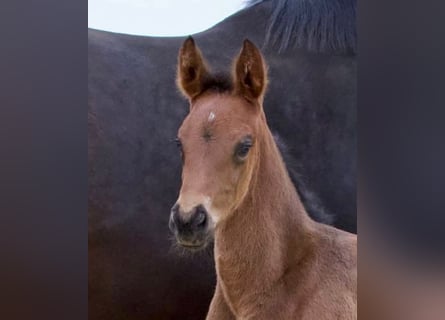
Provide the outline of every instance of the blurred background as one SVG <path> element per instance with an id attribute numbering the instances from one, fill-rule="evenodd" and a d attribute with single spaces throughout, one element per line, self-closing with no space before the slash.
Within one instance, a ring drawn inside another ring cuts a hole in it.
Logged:
<path id="1" fill-rule="evenodd" d="M 151 36 L 176 36 L 187 35 L 203 31 L 211 27 L 230 15 L 245 7 L 245 0 L 227 0 L 223 1 L 207 0 L 166 0 L 162 1 L 150 0 L 88 0 L 88 27 L 90 28 L 127 34 Z"/>

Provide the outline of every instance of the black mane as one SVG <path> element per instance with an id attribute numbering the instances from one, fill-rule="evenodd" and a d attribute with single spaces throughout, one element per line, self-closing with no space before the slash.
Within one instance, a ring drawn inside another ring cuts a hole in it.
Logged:
<path id="1" fill-rule="evenodd" d="M 278 45 L 280 52 L 292 47 L 304 47 L 311 51 L 320 52 L 338 52 L 355 53 L 357 49 L 356 14 L 356 0 L 269 0 L 274 2 L 274 7 L 270 17 L 266 33 L 265 44 Z M 249 6 L 266 1 L 250 0 L 246 3 Z"/>
<path id="2" fill-rule="evenodd" d="M 230 74 L 222 72 L 218 72 L 218 73 L 211 74 L 206 77 L 203 81 L 203 92 L 208 91 L 214 91 L 222 93 L 223 92 L 228 92 L 232 91 L 233 87 L 233 82 Z"/>

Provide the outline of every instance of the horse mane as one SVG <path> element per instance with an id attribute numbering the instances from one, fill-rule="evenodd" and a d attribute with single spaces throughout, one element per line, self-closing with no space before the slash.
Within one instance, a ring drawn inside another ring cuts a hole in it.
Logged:
<path id="1" fill-rule="evenodd" d="M 202 85 L 202 93 L 209 91 L 222 93 L 225 92 L 229 92 L 233 90 L 233 81 L 231 75 L 228 73 L 222 72 L 218 72 L 216 73 L 211 73 L 206 76 L 203 80 Z"/>
<path id="2" fill-rule="evenodd" d="M 289 48 L 304 47 L 311 51 L 318 52 L 337 52 L 356 53 L 357 49 L 356 14 L 356 0 L 247 0 L 247 6 L 251 6 L 266 1 L 274 1 L 273 11 L 270 16 L 266 32 L 265 45 L 278 45 L 279 52 L 283 52 Z"/>

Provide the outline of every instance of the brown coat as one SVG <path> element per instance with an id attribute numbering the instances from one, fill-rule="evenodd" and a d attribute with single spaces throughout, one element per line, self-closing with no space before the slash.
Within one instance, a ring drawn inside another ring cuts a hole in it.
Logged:
<path id="1" fill-rule="evenodd" d="M 177 203 L 177 221 L 183 221 L 186 226 L 195 225 L 194 229 L 189 229 L 189 239 L 182 244 L 201 246 L 210 233 L 214 234 L 217 284 L 214 296 L 207 316 L 207 320 L 252 319 L 258 320 L 297 319 L 317 320 L 340 319 L 357 319 L 357 239 L 355 235 L 312 221 L 306 212 L 292 183 L 268 126 L 262 105 L 267 82 L 267 70 L 260 51 L 247 39 L 235 62 L 232 83 L 223 87 L 223 91 L 213 89 L 221 83 L 212 77 L 194 41 L 189 37 L 180 50 L 178 69 L 178 84 L 183 93 L 190 99 L 190 112 L 179 130 L 178 137 L 182 144 L 183 160 L 182 188 Z M 209 221 L 204 228 L 202 223 L 208 215 Z M 196 224 L 196 217 L 202 217 Z"/>

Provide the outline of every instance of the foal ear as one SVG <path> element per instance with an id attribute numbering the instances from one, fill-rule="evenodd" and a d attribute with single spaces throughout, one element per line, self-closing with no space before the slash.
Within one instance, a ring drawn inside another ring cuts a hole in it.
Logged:
<path id="1" fill-rule="evenodd" d="M 179 52 L 178 61 L 177 80 L 177 84 L 182 93 L 191 100 L 201 93 L 203 89 L 203 84 L 204 80 L 208 75 L 207 67 L 199 49 L 196 45 L 192 37 L 188 37 L 184 42 Z"/>
<path id="2" fill-rule="evenodd" d="M 241 51 L 235 62 L 235 91 L 249 100 L 252 101 L 259 99 L 261 100 L 264 94 L 267 84 L 267 73 L 265 64 L 262 56 L 260 52 L 252 42 L 247 39 L 245 39 Z"/>

